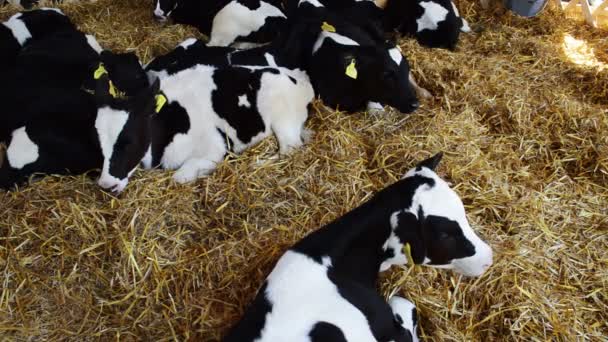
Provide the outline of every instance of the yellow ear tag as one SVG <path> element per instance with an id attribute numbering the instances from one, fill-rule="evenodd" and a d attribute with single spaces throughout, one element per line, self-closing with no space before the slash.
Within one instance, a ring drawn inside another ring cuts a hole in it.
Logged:
<path id="1" fill-rule="evenodd" d="M 94 75 L 94 79 L 96 80 L 100 78 L 101 78 L 102 75 L 107 74 L 107 70 L 105 68 L 103 64 L 100 64 L 98 68 L 95 70 Z"/>
<path id="2" fill-rule="evenodd" d="M 156 94 L 156 108 L 155 110 L 158 114 L 166 103 L 167 102 L 167 98 L 163 95 L 162 94 L 158 94 L 157 96 Z"/>
<path id="3" fill-rule="evenodd" d="M 323 31 L 325 31 L 335 33 L 336 31 L 335 27 L 324 21 L 321 27 Z"/>
<path id="4" fill-rule="evenodd" d="M 406 243 L 403 248 L 403 252 L 406 256 L 408 260 L 408 264 L 412 265 L 413 267 L 415 264 L 411 252 L 411 247 L 409 243 Z"/>
<path id="5" fill-rule="evenodd" d="M 118 93 L 116 89 L 111 80 L 109 82 L 109 93 L 110 93 L 112 97 L 116 98 L 118 95 Z"/>
<path id="6" fill-rule="evenodd" d="M 358 72 L 355 65 L 355 61 L 354 58 L 348 66 L 347 66 L 345 74 L 351 78 L 356 79 L 357 79 L 358 73 Z"/>

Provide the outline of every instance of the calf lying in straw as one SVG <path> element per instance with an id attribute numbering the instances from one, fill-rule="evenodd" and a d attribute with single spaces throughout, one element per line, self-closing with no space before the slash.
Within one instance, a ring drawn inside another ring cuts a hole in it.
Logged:
<path id="1" fill-rule="evenodd" d="M 416 340 L 413 315 L 404 316 L 413 308 L 412 304 L 402 299 L 393 297 L 389 303 L 376 290 L 377 274 L 393 265 L 420 264 L 449 269 L 468 276 L 481 276 L 492 263 L 492 249 L 478 237 L 468 223 L 462 202 L 456 193 L 433 171 L 441 158 L 440 154 L 422 162 L 405 174 L 404 178 L 380 192 L 364 204 L 298 242 L 280 258 L 241 320 L 226 336 L 225 342 L 266 341 L 407 341 Z"/>
<path id="2" fill-rule="evenodd" d="M 161 79 L 157 114 L 140 116 L 113 112 L 98 118 L 97 125 L 104 157 L 104 166 L 99 185 L 119 193 L 127 186 L 129 174 L 142 161 L 144 168 L 161 167 L 167 169 L 177 169 L 174 178 L 177 182 L 184 183 L 192 181 L 211 172 L 230 150 L 239 153 L 260 141 L 274 132 L 277 138 L 281 154 L 285 154 L 302 145 L 307 132 L 303 128 L 308 115 L 308 107 L 314 96 L 312 86 L 306 74 L 300 71 L 276 67 L 219 67 L 207 65 L 198 65 Z M 109 170 L 122 175 L 116 178 Z"/>

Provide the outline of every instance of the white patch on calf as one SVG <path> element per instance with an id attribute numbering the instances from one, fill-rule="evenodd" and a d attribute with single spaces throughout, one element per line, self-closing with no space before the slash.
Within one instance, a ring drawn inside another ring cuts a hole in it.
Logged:
<path id="1" fill-rule="evenodd" d="M 445 8 L 437 3 L 432 1 L 423 1 L 418 4 L 424 8 L 424 12 L 421 17 L 416 20 L 417 24 L 417 32 L 420 32 L 426 29 L 431 30 L 436 30 L 440 22 L 445 20 L 449 11 Z"/>
<path id="2" fill-rule="evenodd" d="M 145 155 L 141 162 L 142 165 L 144 169 L 150 169 L 153 167 L 152 162 L 153 162 L 152 157 L 152 149 L 151 144 L 150 146 L 147 150 Z"/>
<path id="3" fill-rule="evenodd" d="M 217 13 L 213 20 L 212 29 L 208 46 L 227 46 L 233 43 L 239 36 L 243 37 L 257 31 L 266 23 L 266 19 L 270 17 L 280 17 L 285 18 L 285 15 L 276 7 L 262 1 L 259 8 L 252 10 L 241 4 L 236 1 L 231 1 Z"/>
<path id="4" fill-rule="evenodd" d="M 318 0 L 300 0 L 298 4 L 298 7 L 302 5 L 304 3 L 308 3 L 315 7 L 324 7 L 323 3 L 322 5 Z"/>
<path id="5" fill-rule="evenodd" d="M 341 296 L 336 286 L 327 276 L 328 265 L 327 257 L 323 257 L 323 264 L 319 264 L 306 255 L 292 251 L 287 251 L 279 260 L 267 279 L 265 295 L 273 309 L 265 316 L 265 323 L 257 342 L 294 341 L 310 341 L 309 334 L 315 324 L 321 321 L 332 324 L 341 329 L 347 341 L 367 342 L 376 340 L 371 331 L 367 319 L 356 307 Z"/>
<path id="6" fill-rule="evenodd" d="M 103 49 L 100 45 L 96 39 L 93 35 L 86 35 L 86 39 L 89 46 L 99 54 L 103 51 Z"/>
<path id="7" fill-rule="evenodd" d="M 456 16 L 456 17 L 460 17 L 459 11 L 458 10 L 454 2 L 451 1 L 451 4 L 453 9 Z"/>
<path id="8" fill-rule="evenodd" d="M 466 33 L 471 31 L 470 27 L 469 27 L 468 23 L 465 19 L 461 17 L 462 22 L 461 31 Z M 460 15 L 458 9 L 454 3 L 455 2 L 451 2 L 452 6 L 453 9 L 456 16 L 456 17 L 460 17 Z"/>
<path id="9" fill-rule="evenodd" d="M 269 53 L 265 53 L 264 56 L 268 65 L 268 66 L 277 68 L 278 66 L 275 59 L 273 55 Z"/>
<path id="10" fill-rule="evenodd" d="M 29 138 L 25 126 L 12 131 L 12 138 L 7 150 L 7 159 L 11 167 L 17 169 L 21 169 L 25 166 L 36 161 L 39 157 L 39 147 Z"/>
<path id="11" fill-rule="evenodd" d="M 372 101 L 368 102 L 367 107 L 368 111 L 383 111 L 384 109 L 383 105 L 381 103 L 375 102 L 370 102 Z"/>
<path id="12" fill-rule="evenodd" d="M 32 36 L 25 23 L 19 18 L 23 15 L 20 13 L 15 15 L 10 18 L 6 22 L 2 23 L 5 26 L 10 29 L 14 37 L 22 47 L 26 41 L 32 37 Z"/>
<path id="13" fill-rule="evenodd" d="M 461 32 L 465 32 L 466 33 L 471 32 L 471 29 L 467 21 L 463 18 L 461 18 L 462 22 Z"/>
<path id="14" fill-rule="evenodd" d="M 246 94 L 244 94 L 238 97 L 238 106 L 243 107 L 250 108 L 251 106 L 250 102 L 249 102 Z"/>
<path id="15" fill-rule="evenodd" d="M 169 15 L 167 14 L 166 16 L 163 10 L 161 8 L 160 4 L 160 0 L 157 0 L 156 3 L 156 7 L 154 11 L 154 15 L 159 18 L 164 18 Z"/>
<path id="16" fill-rule="evenodd" d="M 281 154 L 286 154 L 303 144 L 302 139 L 302 131 L 308 115 L 307 105 L 314 99 L 314 91 L 306 73 L 298 69 L 294 70 L 290 70 L 283 68 L 278 68 L 281 72 L 280 74 L 266 73 L 262 76 L 260 89 L 258 93 L 258 110 L 265 123 L 270 124 L 275 135 L 278 141 Z M 290 76 L 297 80 L 295 85 L 289 78 Z"/>
<path id="17" fill-rule="evenodd" d="M 184 49 L 188 49 L 189 47 L 197 42 L 197 39 L 195 38 L 188 38 L 179 44 L 178 46 L 184 48 Z"/>
<path id="18" fill-rule="evenodd" d="M 353 40 L 347 37 L 334 32 L 322 31 L 319 36 L 313 47 L 312 53 L 315 54 L 318 50 L 323 44 L 326 39 L 330 39 L 341 45 L 359 46 L 360 44 Z"/>
<path id="19" fill-rule="evenodd" d="M 110 162 L 114 148 L 119 136 L 128 120 L 129 114 L 121 110 L 115 110 L 107 106 L 98 110 L 95 126 L 97 133 L 104 160 L 102 171 L 98 184 L 104 188 L 117 187 L 117 191 L 122 191 L 126 185 L 128 178 L 121 180 L 109 174 Z"/>
<path id="20" fill-rule="evenodd" d="M 396 48 L 393 48 L 389 50 L 389 54 L 390 56 L 397 65 L 398 66 L 400 65 L 403 59 L 403 55 L 401 54 L 400 49 Z"/>

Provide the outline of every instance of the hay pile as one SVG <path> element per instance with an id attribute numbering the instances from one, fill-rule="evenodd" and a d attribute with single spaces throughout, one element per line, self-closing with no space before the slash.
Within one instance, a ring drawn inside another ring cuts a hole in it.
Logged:
<path id="1" fill-rule="evenodd" d="M 108 340 L 217 340 L 238 318 L 281 253 L 301 237 L 362 203 L 378 190 L 398 179 L 415 162 L 441 149 L 447 153 L 439 173 L 452 183 L 465 202 L 471 223 L 496 251 L 495 265 L 480 279 L 469 279 L 447 272 L 420 267 L 393 271 L 383 276 L 382 289 L 386 295 L 396 291 L 416 302 L 422 317 L 420 335 L 431 341 L 565 340 L 607 340 L 608 324 L 608 31 L 589 29 L 578 21 L 565 20 L 554 12 L 545 12 L 541 18 L 525 19 L 482 12 L 477 2 L 460 0 L 459 6 L 478 33 L 463 36 L 457 52 L 424 49 L 409 39 L 401 43 L 421 84 L 436 96 L 411 116 L 358 114 L 349 116 L 329 111 L 318 103 L 308 125 L 317 132 L 312 142 L 289 158 L 276 159 L 276 143 L 270 138 L 238 158 L 228 158 L 211 177 L 185 187 L 173 183 L 170 171 L 137 172 L 124 194 L 116 198 L 103 192 L 88 177 L 49 177 L 20 191 L 0 194 L 0 335 L 9 340 L 81 340 L 85 337 Z M 194 31 L 178 27 L 160 27 L 151 19 L 151 0 L 100 0 L 94 3 L 61 5 L 84 31 L 94 33 L 104 47 L 120 50 L 135 50 L 144 61 L 167 51 Z M 2 8 L 0 17 L 7 18 L 15 9 Z"/>

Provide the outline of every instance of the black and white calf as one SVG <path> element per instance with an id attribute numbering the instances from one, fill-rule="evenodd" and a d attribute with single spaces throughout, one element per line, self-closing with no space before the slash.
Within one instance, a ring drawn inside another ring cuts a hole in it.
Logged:
<path id="1" fill-rule="evenodd" d="M 27 125 L 37 114 L 33 111 L 25 111 L 31 102 L 39 102 L 38 98 L 42 96 L 51 89 L 58 90 L 62 89 L 69 90 L 82 88 L 93 90 L 96 71 L 103 65 L 108 73 L 113 85 L 128 96 L 132 96 L 148 86 L 148 81 L 145 73 L 137 57 L 132 53 L 117 54 L 107 51 L 103 51 L 93 36 L 87 35 L 74 29 L 59 31 L 39 39 L 34 39 L 24 46 L 12 67 L 4 73 L 4 83 L 0 84 L 0 101 L 3 105 L 3 113 L 0 117 L 0 142 L 7 140 L 14 129 Z"/>
<path id="2" fill-rule="evenodd" d="M 414 36 L 421 45 L 434 48 L 444 48 L 452 50 L 456 47 L 460 32 L 470 32 L 470 28 L 466 20 L 460 16 L 459 12 L 455 4 L 450 0 L 414 0 L 410 1 L 388 0 L 385 5 L 385 25 L 390 30 L 397 30 L 404 34 Z"/>
<path id="3" fill-rule="evenodd" d="M 105 117 L 111 113 L 126 113 L 138 116 L 149 116 L 155 105 L 154 90 L 145 88 L 127 100 L 98 95 L 109 93 L 109 79 L 104 75 L 97 80 L 94 89 L 96 96 L 83 89 L 63 89 L 51 87 L 38 93 L 36 99 L 26 103 L 16 112 L 2 113 L 8 115 L 22 115 L 30 119 L 21 126 L 13 129 L 7 142 L 6 158 L 0 167 L 0 189 L 9 189 L 24 182 L 33 174 L 80 174 L 102 167 L 104 160 L 100 144 L 104 137 L 99 134 L 96 124 L 99 117 Z"/>
<path id="4" fill-rule="evenodd" d="M 98 117 L 96 124 L 104 157 L 104 164 L 98 185 L 116 192 L 122 191 L 128 183 L 128 176 L 140 162 L 147 168 L 159 166 L 166 169 L 177 169 L 173 178 L 182 184 L 211 173 L 229 150 L 238 153 L 255 144 L 273 133 L 277 138 L 281 154 L 285 154 L 302 145 L 307 133 L 303 128 L 308 115 L 308 106 L 314 97 L 313 89 L 306 74 L 297 70 L 290 70 L 278 67 L 219 67 L 208 65 L 197 65 L 162 79 L 160 89 L 162 94 L 158 114 L 145 116 L 131 115 L 125 112 L 109 112 Z"/>
<path id="5" fill-rule="evenodd" d="M 249 47 L 249 44 L 261 44 L 271 42 L 285 25 L 286 17 L 282 9 L 281 0 L 219 0 L 211 1 L 189 0 L 156 0 L 155 4 L 154 15 L 159 21 L 165 21 L 170 18 L 177 23 L 192 25 L 196 27 L 204 34 L 210 37 L 209 44 L 213 46 L 227 46 L 235 43 L 239 43 Z"/>
<path id="6" fill-rule="evenodd" d="M 43 8 L 35 10 L 15 14 L 6 21 L 0 24 L 0 57 L 0 69 L 10 69 L 15 61 L 18 53 L 25 44 L 32 40 L 41 39 L 48 35 L 60 31 L 76 29 L 73 23 L 60 10 L 52 8 Z"/>
<path id="7" fill-rule="evenodd" d="M 412 327 L 412 339 L 403 331 L 405 321 L 411 327 L 415 326 L 415 315 L 404 317 L 413 307 L 401 299 L 392 299 L 389 303 L 377 292 L 378 273 L 394 265 L 402 265 L 412 262 L 440 268 L 446 268 L 467 276 L 480 276 L 492 265 L 492 249 L 478 237 L 468 223 L 463 204 L 458 195 L 433 170 L 441 159 L 441 154 L 422 162 L 406 173 L 401 180 L 379 192 L 372 199 L 326 226 L 310 234 L 287 251 L 278 261 L 239 323 L 233 327 L 224 340 L 228 342 L 301 341 L 411 341 L 416 334 Z"/>

